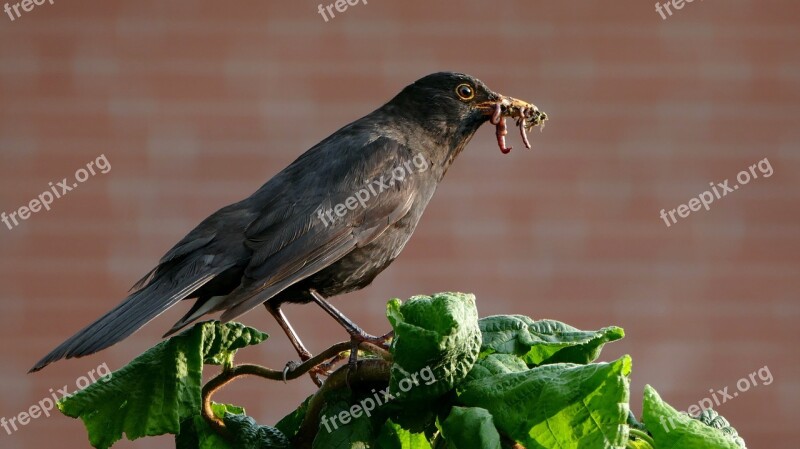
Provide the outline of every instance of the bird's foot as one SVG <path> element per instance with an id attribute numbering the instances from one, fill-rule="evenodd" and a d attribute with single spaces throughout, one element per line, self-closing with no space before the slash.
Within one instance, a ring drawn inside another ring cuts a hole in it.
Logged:
<path id="1" fill-rule="evenodd" d="M 286 363 L 286 364 L 282 372 L 283 378 L 283 382 L 287 384 L 287 376 L 289 372 L 295 370 L 299 365 L 300 367 L 300 363 L 291 360 Z"/>
<path id="2" fill-rule="evenodd" d="M 321 387 L 323 382 L 320 378 L 321 375 L 326 377 L 330 375 L 330 371 L 320 365 L 315 367 L 311 369 L 308 373 L 311 379 L 317 387 Z"/>
<path id="3" fill-rule="evenodd" d="M 389 359 L 392 357 L 388 352 L 391 345 L 390 341 L 394 336 L 394 330 L 381 336 L 374 336 L 362 331 L 357 333 L 351 333 L 351 343 L 352 347 L 350 356 L 351 360 L 350 364 L 354 365 L 357 358 L 357 353 L 360 347 L 368 352 L 372 352 L 385 359 Z"/>
<path id="4" fill-rule="evenodd" d="M 326 377 L 330 375 L 330 361 L 314 367 L 309 370 L 308 373 L 313 383 L 318 387 L 322 387 L 322 381 L 319 376 L 324 376 Z M 301 362 L 291 361 L 287 362 L 283 371 L 283 380 L 285 384 L 287 380 L 287 374 L 291 371 L 298 368 L 303 363 L 312 358 L 312 355 L 306 351 L 307 352 L 299 353 Z"/>
<path id="5" fill-rule="evenodd" d="M 358 360 L 358 354 L 359 348 L 361 341 L 354 337 L 351 340 L 351 348 L 349 357 L 348 362 L 348 368 L 345 380 L 347 386 L 350 390 L 350 376 L 354 374 L 357 370 Z"/>
<path id="6" fill-rule="evenodd" d="M 366 343 L 368 352 L 373 352 L 385 359 L 391 357 L 388 353 L 390 345 L 389 341 L 393 338 L 394 332 L 392 331 L 381 336 L 374 336 L 362 331 L 360 332 L 351 334 L 351 349 L 348 361 L 348 368 L 347 383 L 349 387 L 349 376 L 356 372 L 358 364 L 358 352 L 363 343 Z"/>
<path id="7" fill-rule="evenodd" d="M 394 337 L 394 332 L 393 330 L 385 334 L 376 338 L 372 343 L 384 349 L 389 350 L 391 345 L 391 341 Z"/>
<path id="8" fill-rule="evenodd" d="M 321 372 L 317 369 L 320 367 L 315 367 L 307 371 L 312 381 L 316 386 L 321 388 L 322 382 L 319 376 L 322 375 L 327 375 L 327 372 Z M 283 370 L 283 380 L 285 384 L 287 381 L 287 376 L 289 372 L 297 368 L 302 364 L 295 361 L 288 361 Z"/>
<path id="9" fill-rule="evenodd" d="M 391 331 L 381 336 L 374 336 L 362 331 L 363 332 L 351 334 L 351 341 L 355 341 L 359 343 L 367 343 L 378 347 L 384 350 L 388 350 L 390 346 L 390 341 L 394 336 L 394 331 Z"/>
<path id="10" fill-rule="evenodd" d="M 347 351 L 340 353 L 323 363 L 314 368 L 321 374 L 326 376 L 330 376 L 334 370 L 334 366 L 344 360 L 347 356 Z"/>

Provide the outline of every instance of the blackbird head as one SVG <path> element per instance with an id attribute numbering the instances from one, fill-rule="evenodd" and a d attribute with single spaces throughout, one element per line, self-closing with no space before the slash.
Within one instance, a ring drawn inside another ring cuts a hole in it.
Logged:
<path id="1" fill-rule="evenodd" d="M 489 120 L 498 127 L 498 143 L 500 143 L 500 131 L 505 135 L 505 117 L 516 118 L 522 129 L 527 129 L 546 120 L 546 115 L 539 112 L 536 106 L 492 91 L 482 81 L 469 75 L 452 72 L 439 72 L 424 77 L 405 88 L 383 108 L 395 116 L 402 116 L 405 122 L 409 122 L 425 130 L 427 135 L 438 147 L 447 149 L 447 157 L 444 162 L 447 166 L 463 149 L 480 126 Z M 506 152 L 511 148 L 504 148 L 504 139 L 500 149 Z"/>

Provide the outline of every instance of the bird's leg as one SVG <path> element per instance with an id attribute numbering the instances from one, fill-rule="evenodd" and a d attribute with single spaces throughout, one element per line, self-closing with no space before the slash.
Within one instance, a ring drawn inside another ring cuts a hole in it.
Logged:
<path id="1" fill-rule="evenodd" d="M 268 301 L 264 303 L 265 306 L 270 313 L 276 320 L 287 336 L 297 352 L 302 362 L 311 358 L 312 354 L 308 351 L 291 325 L 286 318 L 279 305 L 274 305 Z"/>
<path id="2" fill-rule="evenodd" d="M 316 303 L 340 324 L 348 333 L 355 342 L 368 342 L 380 347 L 385 347 L 387 339 L 391 337 L 393 332 L 379 337 L 371 335 L 367 333 L 332 305 L 320 294 L 314 289 L 310 289 L 309 292 Z"/>
<path id="3" fill-rule="evenodd" d="M 313 356 L 306 348 L 280 308 L 280 304 L 274 305 L 268 301 L 263 304 L 276 320 L 287 336 L 298 354 L 302 363 L 308 360 Z M 319 378 L 319 374 L 327 374 L 326 369 L 320 366 L 319 369 L 315 368 L 309 371 L 309 375 L 314 383 L 319 387 L 323 384 Z M 284 369 L 284 382 L 286 373 L 296 362 L 289 361 Z"/>
<path id="4" fill-rule="evenodd" d="M 309 292 L 315 302 L 347 331 L 351 338 L 351 349 L 348 361 L 349 371 L 346 380 L 347 385 L 349 386 L 349 376 L 355 372 L 357 366 L 359 345 L 364 341 L 385 349 L 387 339 L 393 335 L 393 331 L 383 336 L 377 337 L 367 333 L 326 300 L 321 294 L 314 289 L 310 289 Z"/>

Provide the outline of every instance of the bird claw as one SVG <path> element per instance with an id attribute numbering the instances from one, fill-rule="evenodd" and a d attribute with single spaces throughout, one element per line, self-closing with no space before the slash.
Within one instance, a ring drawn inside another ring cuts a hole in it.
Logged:
<path id="1" fill-rule="evenodd" d="M 325 376 L 331 375 L 327 368 L 324 368 L 322 365 L 309 369 L 308 373 L 313 383 L 318 387 L 322 387 L 322 380 L 320 379 L 320 375 Z M 287 377 L 289 372 L 297 368 L 302 364 L 295 361 L 290 361 L 286 363 L 286 364 L 282 372 L 282 379 L 284 383 L 287 383 Z"/>
<path id="2" fill-rule="evenodd" d="M 322 386 L 323 382 L 320 378 L 320 373 L 316 372 L 315 369 L 311 369 L 308 374 L 312 381 L 318 388 Z"/>
<path id="3" fill-rule="evenodd" d="M 330 376 L 333 371 L 333 367 L 338 363 L 344 360 L 346 352 L 338 354 L 327 361 L 321 364 L 314 368 L 318 373 L 326 376 Z"/>
<path id="4" fill-rule="evenodd" d="M 348 358 L 348 371 L 346 377 L 346 383 L 349 389 L 350 385 L 349 380 L 351 375 L 357 371 L 358 365 L 358 353 L 361 343 L 368 343 L 381 349 L 388 351 L 390 345 L 388 341 L 394 336 L 394 331 L 391 331 L 381 336 L 375 336 L 364 333 L 351 335 L 351 347 L 350 354 Z"/>
<path id="5" fill-rule="evenodd" d="M 282 379 L 284 383 L 287 383 L 287 375 L 290 370 L 293 370 L 297 368 L 300 364 L 294 361 L 288 361 L 285 366 L 282 372 Z"/>
<path id="6" fill-rule="evenodd" d="M 375 336 L 365 333 L 361 334 L 357 334 L 351 335 L 351 341 L 355 341 L 358 345 L 363 342 L 371 344 L 383 349 L 388 350 L 390 345 L 389 342 L 394 336 L 394 331 L 392 331 L 380 336 Z"/>

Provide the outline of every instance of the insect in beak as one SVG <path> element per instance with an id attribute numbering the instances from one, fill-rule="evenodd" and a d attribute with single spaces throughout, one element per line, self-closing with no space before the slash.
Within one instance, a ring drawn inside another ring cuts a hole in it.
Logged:
<path id="1" fill-rule="evenodd" d="M 498 145 L 502 153 L 507 154 L 512 148 L 506 146 L 505 137 L 508 133 L 506 122 L 506 118 L 511 118 L 516 120 L 516 125 L 520 131 L 520 135 L 526 148 L 530 149 L 531 145 L 528 139 L 527 132 L 535 126 L 539 126 L 543 129 L 544 123 L 548 118 L 547 114 L 538 110 L 537 106 L 513 98 L 500 96 L 501 100 L 489 105 L 491 114 L 489 121 L 496 127 L 496 134 Z"/>

